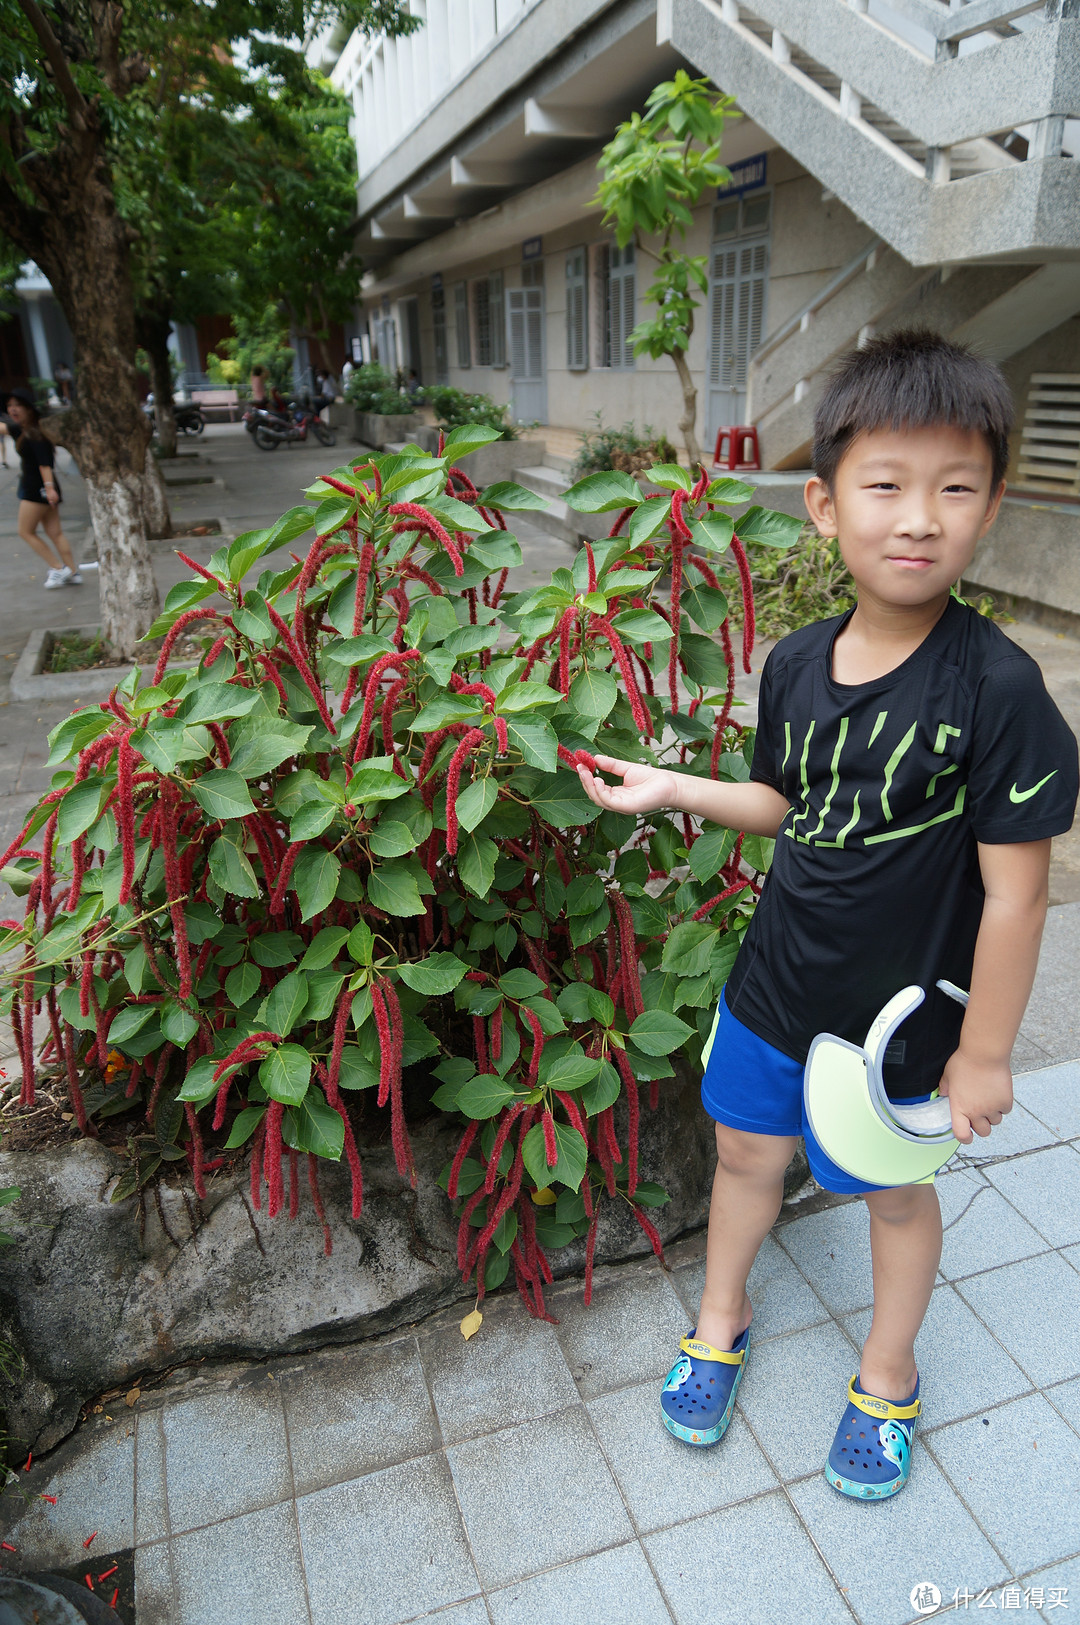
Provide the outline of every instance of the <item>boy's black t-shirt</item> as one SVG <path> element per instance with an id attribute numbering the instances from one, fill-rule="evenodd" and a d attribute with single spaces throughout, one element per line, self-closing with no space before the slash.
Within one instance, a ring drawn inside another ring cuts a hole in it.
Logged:
<path id="1" fill-rule="evenodd" d="M 940 620 L 909 659 L 880 679 L 853 687 L 832 679 L 833 643 L 849 615 L 814 624 L 783 639 L 768 657 L 762 675 L 752 779 L 775 787 L 792 805 L 780 828 L 770 873 L 726 989 L 727 1006 L 742 1023 L 784 1053 L 802 1062 L 815 1035 L 824 1031 L 861 1044 L 873 1019 L 891 997 L 908 984 L 920 985 L 928 996 L 890 1044 L 884 1077 L 892 1096 L 925 1094 L 935 1087 L 958 1040 L 964 1010 L 934 986 L 940 977 L 968 989 L 984 898 L 976 845 L 1037 841 L 1069 830 L 1078 793 L 1077 741 L 1045 689 L 1038 665 L 989 620 L 952 598 Z"/>

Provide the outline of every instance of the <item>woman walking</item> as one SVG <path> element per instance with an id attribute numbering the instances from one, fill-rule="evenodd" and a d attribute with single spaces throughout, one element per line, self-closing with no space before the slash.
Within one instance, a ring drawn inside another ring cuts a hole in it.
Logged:
<path id="1" fill-rule="evenodd" d="M 67 585 L 82 586 L 82 578 L 75 564 L 69 542 L 62 528 L 58 510 L 62 495 L 55 474 L 55 447 L 40 429 L 40 418 L 34 398 L 29 389 L 18 387 L 9 393 L 7 411 L 16 433 L 15 449 L 21 461 L 22 471 L 17 492 L 19 499 L 18 526 L 20 538 L 50 566 L 43 586 L 52 590 Z M 45 536 L 38 534 L 39 526 Z"/>

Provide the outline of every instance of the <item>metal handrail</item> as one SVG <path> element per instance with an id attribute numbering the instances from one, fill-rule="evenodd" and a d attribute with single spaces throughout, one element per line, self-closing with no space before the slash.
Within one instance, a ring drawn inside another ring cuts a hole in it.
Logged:
<path id="1" fill-rule="evenodd" d="M 804 306 L 763 341 L 754 352 L 750 359 L 750 364 L 755 366 L 803 326 L 806 317 L 814 315 L 852 280 L 875 252 L 887 246 L 880 237 L 874 237 L 859 253 L 835 274 Z"/>

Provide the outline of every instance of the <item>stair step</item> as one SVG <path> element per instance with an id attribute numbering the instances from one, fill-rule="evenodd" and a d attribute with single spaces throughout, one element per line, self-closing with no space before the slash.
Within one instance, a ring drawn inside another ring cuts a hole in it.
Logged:
<path id="1" fill-rule="evenodd" d="M 514 469 L 514 477 L 516 481 L 530 490 L 546 498 L 558 498 L 570 486 L 570 480 L 562 471 L 544 464 Z"/>

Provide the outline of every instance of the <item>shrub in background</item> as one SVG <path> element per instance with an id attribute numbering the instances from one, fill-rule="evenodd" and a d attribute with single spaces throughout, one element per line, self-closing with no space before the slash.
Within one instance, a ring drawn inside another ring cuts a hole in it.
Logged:
<path id="1" fill-rule="evenodd" d="M 433 408 L 437 422 L 447 430 L 471 424 L 480 425 L 496 431 L 492 438 L 510 440 L 519 438 L 520 426 L 511 419 L 509 406 L 498 404 L 487 394 L 472 394 L 450 386 L 437 385 L 425 387 L 421 392 L 421 398 Z"/>
<path id="2" fill-rule="evenodd" d="M 747 778 L 750 738 L 732 719 L 734 661 L 728 631 L 728 595 L 743 599 L 745 668 L 754 636 L 748 564 L 728 509 L 745 504 L 751 488 L 660 464 L 648 472 L 663 494 L 646 498 L 627 473 L 595 473 L 566 494 L 577 511 L 613 513 L 611 533 L 534 591 L 507 593 L 508 573 L 522 557 L 503 515 L 543 504 L 512 483 L 478 492 L 456 461 L 495 436 L 475 425 L 454 431 L 438 458 L 412 447 L 327 474 L 274 527 L 241 535 L 171 591 L 152 635 L 164 639 L 153 674 L 134 673 L 105 703 L 77 711 L 50 734 L 55 781 L 0 864 L 27 896 L 24 920 L 3 922 L 0 949 L 19 952 L 4 995 L 23 1063 L 23 1103 L 32 1103 L 39 1063 L 63 1076 L 83 1134 L 112 1114 L 129 1123 L 130 1166 L 113 1193 L 123 1200 L 170 1162 L 188 1162 L 197 1194 L 221 1162 L 249 1155 L 252 1202 L 297 1212 L 302 1157 L 320 1216 L 319 1161 L 348 1159 L 355 1217 L 364 1198 L 357 1132 L 388 1118 L 398 1171 L 415 1180 L 403 1089 L 407 1073 L 435 1075 L 434 1107 L 457 1118 L 461 1141 L 441 1180 L 459 1216 L 458 1265 L 480 1294 L 512 1273 L 531 1312 L 543 1315 L 550 1249 L 587 1237 L 587 1295 L 602 1203 L 625 1201 L 658 1249 L 648 1208 L 666 1197 L 638 1178 L 639 1089 L 653 1102 L 679 1051 L 695 1063 L 769 859 L 770 843 L 656 813 L 641 823 L 596 809 L 572 769 L 601 750 L 730 780 Z M 786 548 L 798 524 L 754 506 L 737 521 L 744 542 Z M 198 671 L 168 672 L 169 649 L 191 625 L 213 623 Z M 261 556 L 315 530 L 307 556 L 241 586 Z M 32 1019 L 47 1011 L 50 1037 L 36 1055 Z M 613 1111 L 621 1096 L 627 1110 L 621 1139 Z"/>
<path id="3" fill-rule="evenodd" d="M 359 412 L 382 415 L 394 415 L 410 413 L 414 410 L 413 404 L 400 389 L 394 376 L 378 363 L 366 363 L 353 371 L 347 382 L 344 393 L 346 401 Z"/>
<path id="4" fill-rule="evenodd" d="M 647 424 L 639 435 L 632 422 L 625 423 L 621 428 L 605 427 L 599 409 L 596 413 L 596 429 L 581 433 L 581 444 L 573 465 L 573 474 L 579 478 L 588 473 L 613 470 L 638 475 L 657 463 L 674 463 L 678 460 L 676 450 L 665 434 L 656 432 Z"/>

